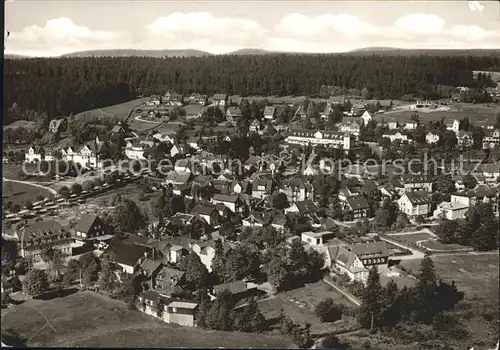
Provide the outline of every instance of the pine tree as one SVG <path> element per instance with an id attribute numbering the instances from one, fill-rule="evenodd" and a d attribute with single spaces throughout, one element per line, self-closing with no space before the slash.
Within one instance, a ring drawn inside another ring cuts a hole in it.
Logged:
<path id="1" fill-rule="evenodd" d="M 225 272 L 224 263 L 225 265 L 224 256 L 224 250 L 223 245 L 221 240 L 220 239 L 215 241 L 215 250 L 214 257 L 212 261 L 212 270 L 214 274 L 218 277 L 219 281 L 219 282 L 223 283 L 225 281 L 224 276 Z"/>
<path id="2" fill-rule="evenodd" d="M 381 325 L 382 301 L 382 288 L 378 271 L 375 266 L 369 272 L 367 284 L 363 292 L 362 299 L 362 304 L 359 311 L 358 318 L 359 323 L 365 328 L 371 328 L 373 319 L 373 326 L 377 327 Z"/>
<path id="3" fill-rule="evenodd" d="M 420 265 L 416 286 L 414 287 L 415 307 L 414 312 L 415 310 L 416 319 L 427 324 L 430 324 L 434 315 L 438 312 L 437 297 L 436 299 L 437 287 L 434 264 L 429 254 L 426 254 Z"/>

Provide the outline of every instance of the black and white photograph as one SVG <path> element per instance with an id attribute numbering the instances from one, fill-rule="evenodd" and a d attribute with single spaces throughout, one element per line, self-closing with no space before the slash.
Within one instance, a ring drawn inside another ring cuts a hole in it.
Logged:
<path id="1" fill-rule="evenodd" d="M 205 1 L 133 0 L 5 0 L 3 47 L 1 303 L 1 347 L 333 349 L 416 350 L 499 350 L 500 188 L 500 1 L 421 1 L 209 0 Z"/>

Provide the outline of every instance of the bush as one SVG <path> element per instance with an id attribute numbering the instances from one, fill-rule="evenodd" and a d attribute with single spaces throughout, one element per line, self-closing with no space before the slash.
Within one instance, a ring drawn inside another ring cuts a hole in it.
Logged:
<path id="1" fill-rule="evenodd" d="M 72 183 L 71 190 L 72 194 L 74 194 L 79 195 L 82 191 L 83 190 L 81 185 L 78 183 L 74 183 L 73 185 Z"/>
<path id="2" fill-rule="evenodd" d="M 333 300 L 331 298 L 327 298 L 320 302 L 318 304 L 315 309 L 315 313 L 318 318 L 323 322 L 334 322 L 342 318 L 342 311 L 340 307 L 334 304 Z"/>

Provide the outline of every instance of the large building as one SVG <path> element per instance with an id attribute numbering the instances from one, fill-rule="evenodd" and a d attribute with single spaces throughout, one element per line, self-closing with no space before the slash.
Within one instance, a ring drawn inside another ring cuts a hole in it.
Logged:
<path id="1" fill-rule="evenodd" d="M 489 131 L 485 137 L 483 139 L 483 147 L 484 149 L 493 148 L 500 146 L 500 129 L 494 129 L 496 130 Z"/>
<path id="2" fill-rule="evenodd" d="M 340 148 L 341 147 L 345 150 L 351 149 L 353 145 L 353 139 L 352 135 L 348 132 L 340 132 L 319 130 L 299 129 L 292 129 L 289 134 L 285 140 L 285 142 L 292 144 L 307 145 L 324 145 L 328 147 Z"/>

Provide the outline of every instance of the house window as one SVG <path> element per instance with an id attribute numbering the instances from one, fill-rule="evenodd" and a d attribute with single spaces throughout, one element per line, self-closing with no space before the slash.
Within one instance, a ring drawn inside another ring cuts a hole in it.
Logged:
<path id="1" fill-rule="evenodd" d="M 173 307 L 172 310 L 173 313 L 176 313 L 177 312 L 177 308 Z"/>

